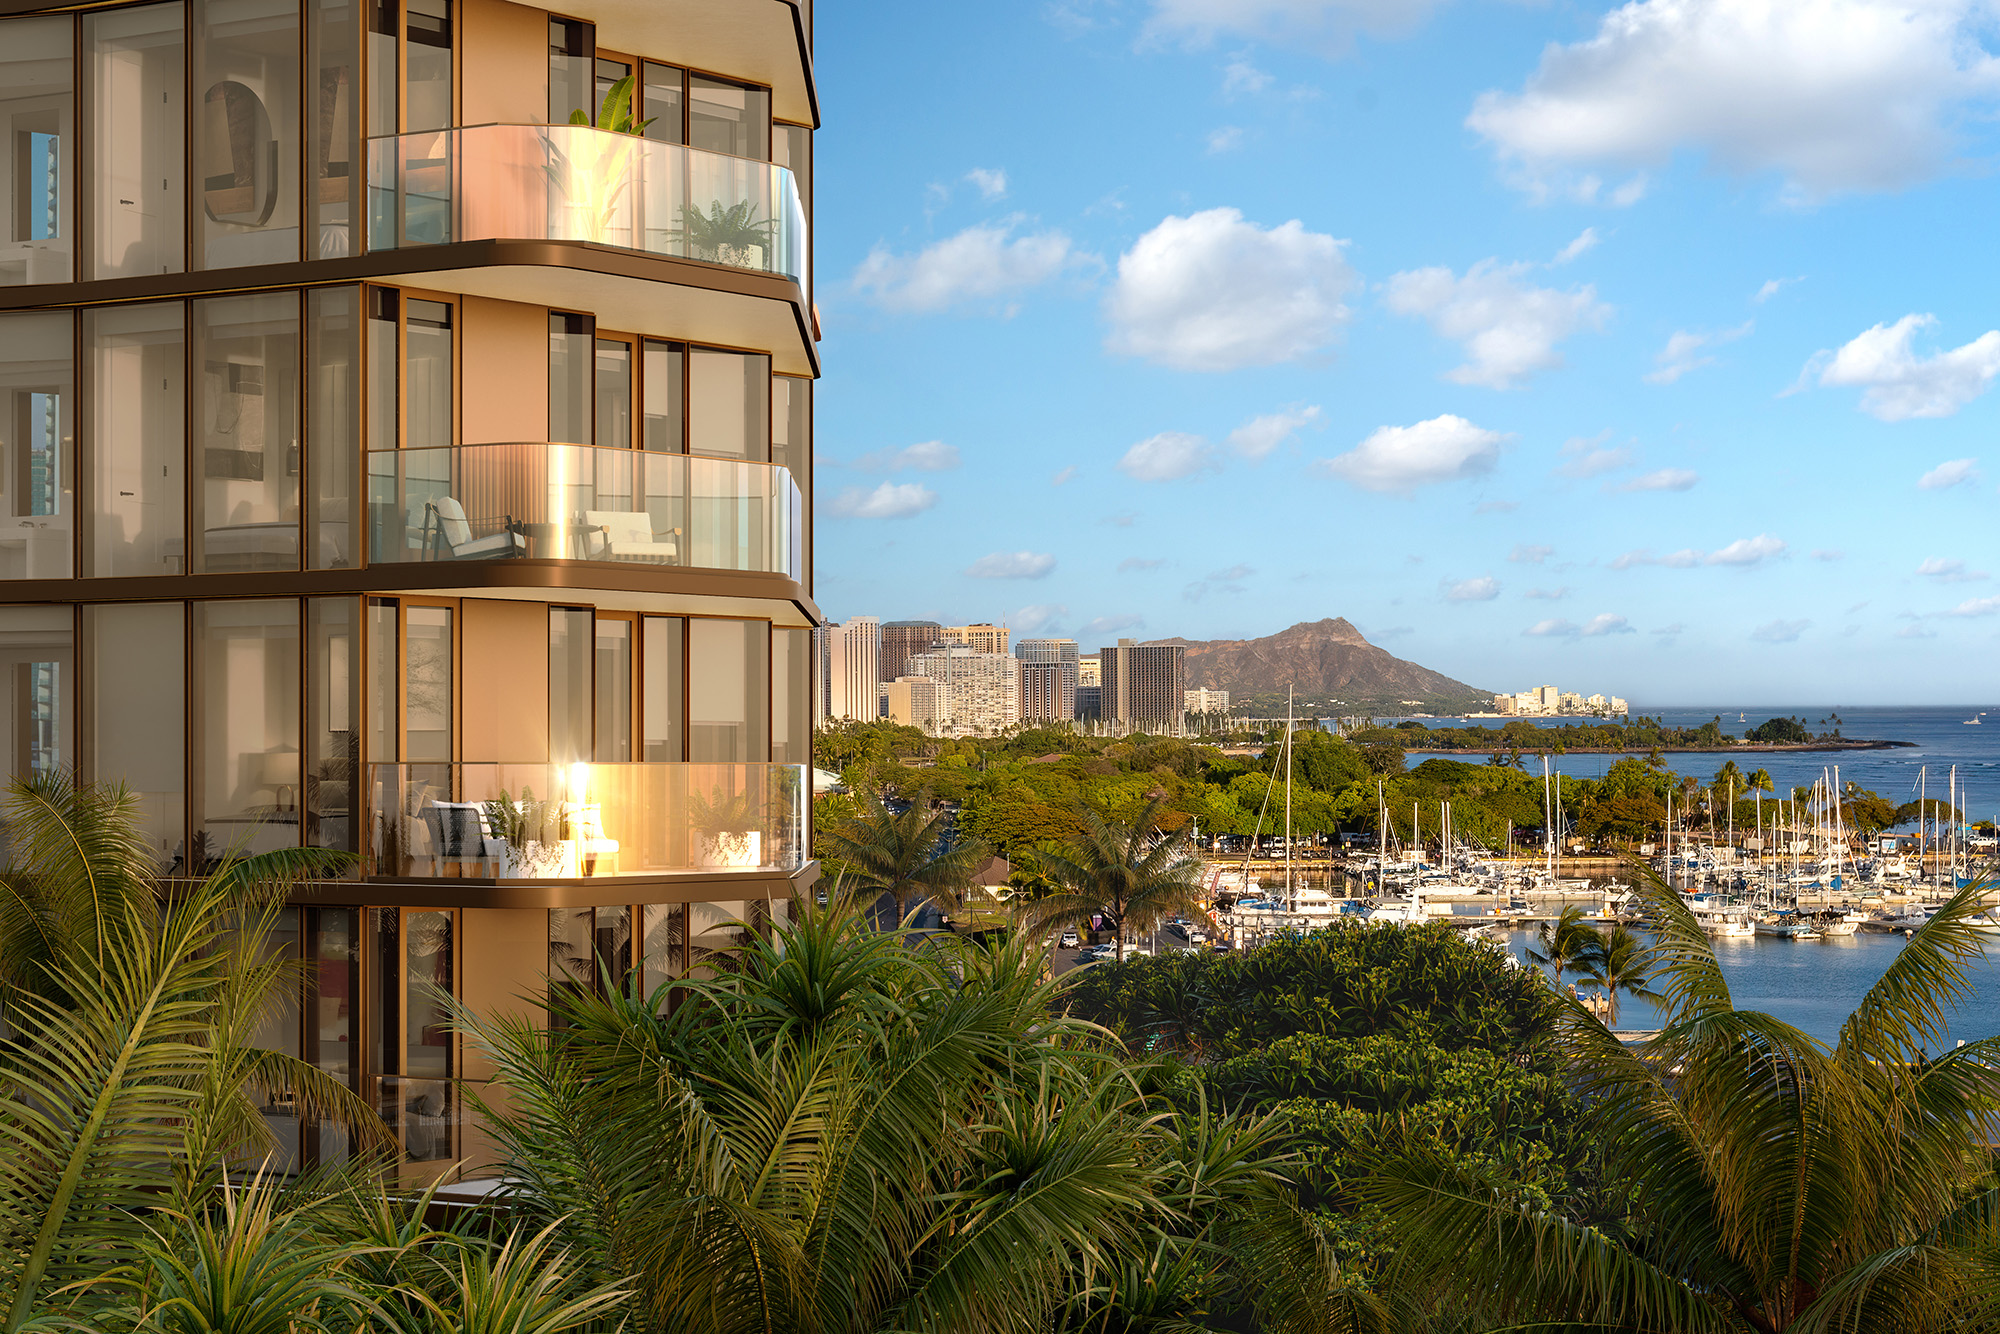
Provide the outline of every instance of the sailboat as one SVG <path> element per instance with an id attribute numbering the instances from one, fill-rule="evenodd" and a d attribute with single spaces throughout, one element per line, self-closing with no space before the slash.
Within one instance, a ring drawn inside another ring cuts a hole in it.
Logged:
<path id="1" fill-rule="evenodd" d="M 1972 717 L 1963 721 L 1963 725 L 1982 725 L 1983 714 L 1984 710 L 1976 713 Z"/>

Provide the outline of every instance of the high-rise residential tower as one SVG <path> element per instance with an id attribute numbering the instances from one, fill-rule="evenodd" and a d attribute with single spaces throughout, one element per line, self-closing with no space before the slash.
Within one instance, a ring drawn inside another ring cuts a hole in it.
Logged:
<path id="1" fill-rule="evenodd" d="M 1014 646 L 1014 655 L 1021 663 L 1022 719 L 1037 721 L 1074 719 L 1077 715 L 1076 702 L 1079 657 L 1077 642 L 1072 639 L 1024 639 Z"/>
<path id="2" fill-rule="evenodd" d="M 927 653 L 911 656 L 906 675 L 927 677 L 936 683 L 939 729 L 957 734 L 998 732 L 1020 720 L 1019 663 L 1006 654 L 980 652 L 959 644 L 945 644 Z"/>
<path id="3" fill-rule="evenodd" d="M 347 876 L 298 889 L 281 938 L 309 982 L 270 1037 L 372 1102 L 397 1137 L 408 1177 L 491 1160 L 466 1119 L 462 1089 L 489 1069 L 453 1028 L 446 997 L 482 1011 L 544 983 L 584 989 L 631 971 L 649 989 L 783 914 L 814 877 L 806 830 L 812 706 L 811 393 L 820 369 L 810 270 L 814 91 L 809 0 L 576 0 L 557 12 L 502 0 L 188 0 L 124 5 L 0 0 L 0 605 L 0 650 L 11 682 L 0 726 L 16 777 L 66 769 L 129 788 L 161 871 L 197 874 L 230 850 L 312 845 L 352 854 Z M 273 1103 L 268 1115 L 287 1165 L 342 1157 L 342 1135 Z"/>
<path id="4" fill-rule="evenodd" d="M 908 660 L 912 654 L 927 652 L 943 640 L 943 627 L 935 621 L 901 620 L 882 624 L 878 668 L 882 682 L 890 682 L 905 674 Z"/>
<path id="5" fill-rule="evenodd" d="M 831 719 L 873 721 L 880 716 L 880 682 L 878 672 L 880 632 L 879 621 L 872 617 L 856 617 L 838 625 L 827 627 L 828 696 L 827 717 Z"/>
<path id="6" fill-rule="evenodd" d="M 1185 677 L 1185 648 L 1179 645 L 1140 645 L 1133 639 L 1120 639 L 1115 647 L 1101 648 L 1099 655 L 1102 680 L 1101 714 L 1104 719 L 1139 730 L 1179 733 L 1184 725 Z"/>
<path id="7" fill-rule="evenodd" d="M 1010 628 L 1005 626 L 997 626 L 991 623 L 975 623 L 970 625 L 941 627 L 940 638 L 943 643 L 960 644 L 980 653 L 1006 654 L 1009 650 Z"/>

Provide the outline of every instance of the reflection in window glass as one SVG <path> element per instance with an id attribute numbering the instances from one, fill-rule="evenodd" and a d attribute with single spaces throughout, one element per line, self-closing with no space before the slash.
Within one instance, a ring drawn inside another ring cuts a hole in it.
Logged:
<path id="1" fill-rule="evenodd" d="M 689 719 L 689 760 L 698 763 L 768 762 L 769 758 L 768 717 L 769 700 L 768 651 L 769 622 L 697 618 L 688 620 Z"/>
<path id="2" fill-rule="evenodd" d="M 310 492 L 308 563 L 311 568 L 345 568 L 354 564 L 355 456 L 358 444 L 360 346 L 358 311 L 360 289 L 352 287 L 314 288 L 307 292 L 308 337 L 307 398 L 310 414 L 306 443 L 313 478 Z"/>
<path id="3" fill-rule="evenodd" d="M 89 126 L 93 182 L 93 277 L 102 278 L 182 271 L 185 262 L 184 19 L 182 5 L 175 3 L 84 15 L 84 47 L 89 65 Z"/>
<path id="4" fill-rule="evenodd" d="M 97 782 L 123 782 L 136 799 L 136 816 L 160 867 L 186 870 L 184 832 L 186 742 L 184 724 L 187 703 L 184 676 L 184 611 L 182 602 L 102 605 L 84 608 L 84 630 L 92 672 L 83 740 L 85 776 Z"/>
<path id="5" fill-rule="evenodd" d="M 799 377 L 773 376 L 771 402 L 771 462 L 789 468 L 803 491 L 808 483 L 811 454 L 811 380 Z"/>
<path id="6" fill-rule="evenodd" d="M 453 757 L 453 611 L 447 607 L 412 605 L 406 609 L 403 692 L 405 724 L 403 759 L 413 762 L 449 763 Z"/>
<path id="7" fill-rule="evenodd" d="M 771 628 L 771 762 L 787 764 L 810 763 L 811 719 L 809 688 L 811 660 L 811 632 L 807 628 Z"/>
<path id="8" fill-rule="evenodd" d="M 454 1021 L 448 1005 L 454 993 L 454 914 L 448 911 L 408 911 L 403 922 L 405 986 L 402 998 L 404 1055 L 399 1107 L 405 1156 L 409 1161 L 433 1161 L 452 1157 Z"/>
<path id="9" fill-rule="evenodd" d="M 593 108 L 589 105 L 587 88 L 595 39 L 594 26 L 579 20 L 552 18 L 549 22 L 549 90 L 548 121 L 552 124 L 570 123 L 573 113 L 581 111 L 588 117 Z"/>
<path id="10" fill-rule="evenodd" d="M 594 753 L 593 615 L 588 608 L 551 607 L 550 611 L 549 668 L 549 716 L 550 762 L 568 764 L 590 759 Z"/>
<path id="11" fill-rule="evenodd" d="M 359 55 L 355 0 L 313 0 L 310 7 L 311 77 L 315 80 L 308 97 L 312 184 L 308 196 L 308 210 L 317 231 L 306 258 L 338 258 L 358 253 L 360 177 L 357 105 Z"/>
<path id="12" fill-rule="evenodd" d="M 631 444 L 632 357 L 630 343 L 621 340 L 599 339 L 596 343 L 596 371 L 595 380 L 596 402 L 595 443 L 601 447 L 629 448 Z"/>
<path id="13" fill-rule="evenodd" d="M 684 761 L 683 645 L 686 621 L 677 617 L 645 617 L 642 622 L 642 683 L 641 702 L 643 737 L 643 761 L 650 763 Z"/>
<path id="14" fill-rule="evenodd" d="M 684 143 L 685 95 L 685 73 L 681 68 L 643 61 L 641 76 L 643 104 L 643 116 L 650 119 L 643 132 L 646 138 L 659 142 L 678 144 Z"/>
<path id="15" fill-rule="evenodd" d="M 623 763 L 632 760 L 632 720 L 633 622 L 627 619 L 604 618 L 596 620 L 596 703 L 595 760 L 600 763 Z"/>
<path id="16" fill-rule="evenodd" d="M 406 448 L 443 447 L 453 443 L 453 386 L 452 306 L 441 302 L 413 299 L 407 302 L 406 357 L 403 384 L 407 399 Z"/>
<path id="17" fill-rule="evenodd" d="M 298 386 L 300 306 L 296 291 L 202 300 L 193 307 L 201 370 L 196 411 L 201 482 L 196 492 L 196 528 L 202 533 L 194 568 L 210 573 L 299 569 L 300 409 Z"/>
<path id="18" fill-rule="evenodd" d="M 4 526 L 0 528 L 0 579 L 67 578 L 72 574 L 72 528 L 74 508 L 74 406 L 72 348 L 74 317 L 68 312 L 0 313 L 0 472 Z"/>
<path id="19" fill-rule="evenodd" d="M 342 907 L 306 909 L 309 980 L 309 1015 L 305 1030 L 305 1058 L 341 1086 L 357 1091 L 356 1053 L 359 1035 L 355 1032 L 356 1008 L 360 988 L 358 909 Z M 344 1160 L 351 1152 L 347 1129 L 328 1117 L 316 1124 L 317 1162 L 324 1164 Z"/>
<path id="20" fill-rule="evenodd" d="M 650 998 L 663 983 L 686 973 L 687 909 L 685 904 L 644 905 L 642 913 L 641 961 L 643 994 Z"/>
<path id="21" fill-rule="evenodd" d="M 281 1171 L 297 1171 L 307 1148 L 296 1088 L 282 1085 L 257 1092 L 258 1110 L 274 1142 L 270 1160 L 272 1167 Z M 259 1016 L 249 1036 L 250 1045 L 302 1060 L 305 1056 L 300 1008 L 301 993 L 293 986 L 282 987 L 273 1002 Z M 287 961 L 288 966 L 301 959 L 301 908 L 288 907 L 278 910 L 265 939 L 261 962 Z"/>
<path id="22" fill-rule="evenodd" d="M 299 845 L 302 787 L 299 603 L 292 599 L 196 603 L 194 608 L 195 738 L 194 757 L 201 803 L 202 846 L 196 850 L 196 866 L 210 865 L 231 850 L 255 853 Z"/>
<path id="23" fill-rule="evenodd" d="M 397 92 L 399 6 L 395 0 L 366 0 L 368 20 L 368 34 L 366 40 L 368 67 L 368 102 L 367 133 L 370 138 L 394 135 L 400 131 Z"/>
<path id="24" fill-rule="evenodd" d="M 761 461 L 768 459 L 770 439 L 770 356 L 693 347 L 688 356 L 689 453 Z"/>
<path id="25" fill-rule="evenodd" d="M 730 83 L 699 75 L 690 75 L 688 83 L 688 144 L 696 149 L 762 160 L 770 159 L 770 99 L 769 90 Z"/>
<path id="26" fill-rule="evenodd" d="M 792 170 L 802 206 L 809 219 L 812 212 L 812 130 L 807 126 L 788 124 L 774 124 L 772 128 L 772 162 Z"/>
<path id="27" fill-rule="evenodd" d="M 681 343 L 646 340 L 643 345 L 643 382 L 642 386 L 643 448 L 650 451 L 679 453 L 685 451 L 685 347 Z"/>
<path id="28" fill-rule="evenodd" d="M 207 269 L 299 260 L 299 106 L 300 35 L 298 0 L 195 0 L 194 37 L 196 104 L 192 130 L 200 220 L 199 262 Z"/>
<path id="29" fill-rule="evenodd" d="M 185 571 L 185 423 L 183 306 L 176 302 L 85 311 L 84 337 L 91 368 L 92 437 L 88 445 L 92 494 L 87 573 L 100 576 L 180 574 Z"/>
<path id="30" fill-rule="evenodd" d="M 8 200 L 5 216 L 0 218 L 0 286 L 70 281 L 72 277 L 74 110 L 73 19 L 65 16 L 0 20 L 0 190 Z"/>
<path id="31" fill-rule="evenodd" d="M 409 0 L 406 15 L 407 47 L 405 57 L 404 131 L 411 132 L 444 129 L 452 124 L 453 27 L 450 15 L 450 0 Z"/>
<path id="32" fill-rule="evenodd" d="M 391 450 L 399 447 L 399 294 L 389 288 L 367 288 L 368 316 L 366 335 L 367 378 L 367 450 Z"/>
<path id="33" fill-rule="evenodd" d="M 591 440 L 591 355 L 593 320 L 588 315 L 553 313 L 549 317 L 549 441 L 574 444 L 589 444 Z"/>
<path id="34" fill-rule="evenodd" d="M 308 598 L 308 663 L 303 790 L 305 845 L 355 850 L 355 806 L 360 768 L 360 670 L 359 599 L 343 597 Z"/>
<path id="35" fill-rule="evenodd" d="M 399 604 L 394 600 L 371 599 L 368 607 L 366 687 L 367 724 L 363 752 L 365 762 L 371 764 L 393 764 L 401 759 L 399 728 Z"/>
<path id="36" fill-rule="evenodd" d="M 22 779 L 46 775 L 74 763 L 71 716 L 74 667 L 72 614 L 68 606 L 0 607 L 0 682 L 7 690 L 7 706 L 0 713 L 0 752 L 10 760 L 12 776 Z"/>
<path id="37" fill-rule="evenodd" d="M 719 972 L 733 971 L 734 960 L 727 952 L 747 943 L 751 937 L 748 928 L 749 904 L 743 901 L 688 904 L 688 944 L 689 976 L 696 978 L 713 977 Z"/>

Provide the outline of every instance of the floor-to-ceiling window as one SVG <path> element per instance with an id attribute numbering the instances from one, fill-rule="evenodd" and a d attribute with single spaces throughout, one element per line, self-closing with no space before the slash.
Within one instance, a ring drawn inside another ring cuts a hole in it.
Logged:
<path id="1" fill-rule="evenodd" d="M 103 782 L 123 782 L 136 799 L 136 816 L 161 868 L 185 870 L 187 863 L 185 840 L 186 747 L 185 620 L 184 603 L 118 603 L 83 608 L 89 684 L 82 750 L 84 777 Z"/>
<path id="2" fill-rule="evenodd" d="M 90 461 L 91 495 L 85 574 L 100 576 L 180 574 L 186 569 L 185 508 L 185 307 L 177 301 L 85 311 L 84 338 L 90 377 L 87 453 Z"/>
<path id="3" fill-rule="evenodd" d="M 197 264 L 208 269 L 300 259 L 300 0 L 193 0 L 194 112 L 191 129 L 198 224 Z"/>
<path id="4" fill-rule="evenodd" d="M 73 19 L 62 16 L 12 19 L 0 24 L 0 137 L 0 277 L 0 286 L 71 281 L 72 275 L 75 153 Z"/>
<path id="5" fill-rule="evenodd" d="M 256 599 L 196 603 L 193 608 L 194 736 L 193 759 L 200 802 L 200 845 L 193 860 L 198 869 L 232 852 L 257 853 L 300 844 L 303 785 L 300 727 L 300 603 L 295 599 Z"/>
<path id="6" fill-rule="evenodd" d="M 72 573 L 75 405 L 73 363 L 74 316 L 67 311 L 0 314 L 0 488 L 7 492 L 0 509 L 7 517 L 0 531 L 0 578 L 68 578 Z"/>
<path id="7" fill-rule="evenodd" d="M 300 365 L 300 298 L 296 291 L 205 299 L 193 305 L 199 375 L 195 422 L 198 442 L 195 529 L 200 534 L 193 568 L 209 573 L 299 569 L 301 440 Z"/>
<path id="8" fill-rule="evenodd" d="M 185 11 L 175 2 L 84 15 L 84 46 L 88 75 L 86 123 L 90 140 L 93 279 L 183 271 L 186 230 L 185 107 Z"/>

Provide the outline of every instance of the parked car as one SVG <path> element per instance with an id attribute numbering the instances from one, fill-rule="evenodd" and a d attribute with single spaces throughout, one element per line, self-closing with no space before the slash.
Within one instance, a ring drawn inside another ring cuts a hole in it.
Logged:
<path id="1" fill-rule="evenodd" d="M 1076 929 L 1067 929 L 1061 935 L 1059 943 L 1062 948 L 1074 948 L 1080 945 L 1080 937 Z"/>

